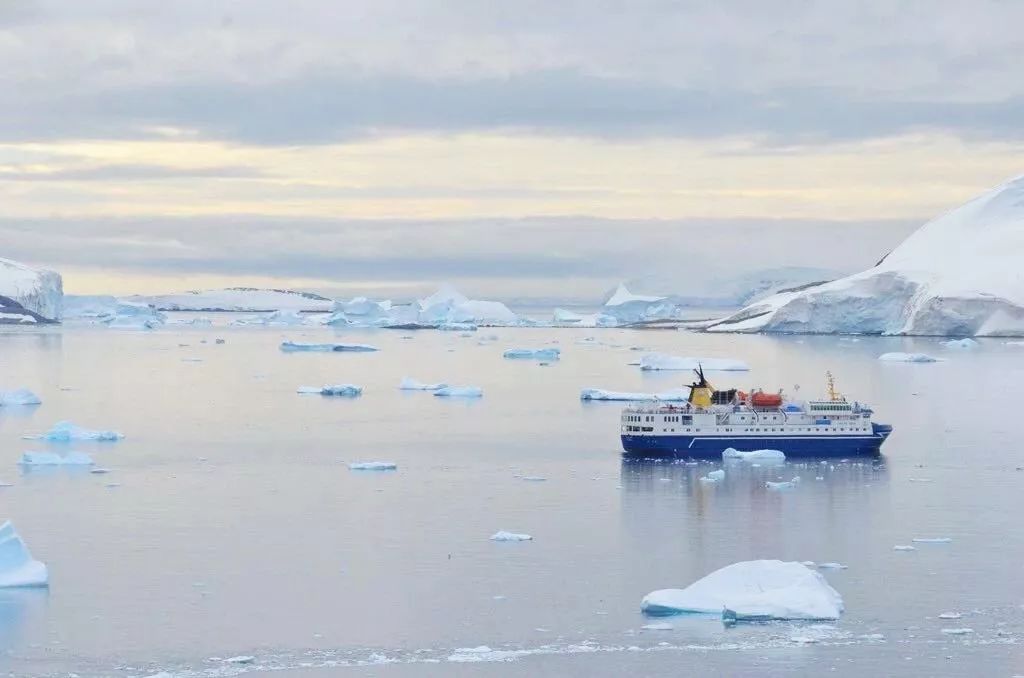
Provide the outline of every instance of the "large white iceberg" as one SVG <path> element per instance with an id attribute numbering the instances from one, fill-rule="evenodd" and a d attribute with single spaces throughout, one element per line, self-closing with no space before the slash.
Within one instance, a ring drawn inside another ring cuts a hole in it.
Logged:
<path id="1" fill-rule="evenodd" d="M 641 357 L 640 364 L 641 369 L 647 371 L 673 370 L 684 371 L 689 371 L 701 368 L 708 371 L 746 371 L 750 369 L 747 364 L 739 360 L 716 358 L 680 357 L 656 353 L 651 353 Z"/>
<path id="2" fill-rule="evenodd" d="M 310 311 L 323 312 L 330 311 L 334 302 L 330 299 L 313 293 L 286 290 L 235 287 L 224 289 L 186 292 L 179 294 L 128 297 L 127 301 L 151 305 L 162 311 L 187 311 L 206 312 L 221 311 L 244 312 L 296 311 Z"/>
<path id="3" fill-rule="evenodd" d="M 45 564 L 33 559 L 27 547 L 10 522 L 0 524 L 0 588 L 21 587 L 44 587 L 48 585 L 48 572 Z"/>
<path id="4" fill-rule="evenodd" d="M 556 360 L 560 358 L 560 348 L 549 347 L 551 348 L 541 348 L 531 349 L 523 348 L 506 350 L 503 354 L 503 358 L 515 359 Z"/>
<path id="5" fill-rule="evenodd" d="M 443 285 L 437 292 L 419 301 L 419 311 L 415 321 L 418 325 L 436 326 L 454 323 L 470 323 L 476 325 L 520 325 L 520 318 L 501 302 L 493 301 L 471 300 L 449 285 Z"/>
<path id="6" fill-rule="evenodd" d="M 57 272 L 41 269 L 35 269 L 11 260 L 0 258 L 0 324 L 9 323 L 59 322 L 62 318 L 63 296 L 62 278 Z"/>
<path id="7" fill-rule="evenodd" d="M 41 404 L 41 400 L 38 395 L 27 389 L 22 388 L 11 391 L 0 391 L 0 406 L 13 406 L 36 405 Z"/>
<path id="8" fill-rule="evenodd" d="M 483 394 L 482 388 L 474 386 L 445 386 L 433 391 L 433 395 L 441 397 L 481 398 Z"/>
<path id="9" fill-rule="evenodd" d="M 682 401 L 687 401 L 689 397 L 689 389 L 676 389 L 658 393 L 618 392 L 592 388 L 581 389 L 580 399 L 584 401 L 652 401 L 656 400 L 677 402 Z"/>
<path id="10" fill-rule="evenodd" d="M 843 611 L 843 600 L 839 593 L 831 587 L 822 575 L 800 563 L 775 560 L 755 560 L 735 563 L 713 572 L 684 589 L 667 589 L 655 591 L 644 597 L 641 604 L 642 611 L 650 615 L 697 614 L 713 614 L 735 619 L 792 620 L 837 620 Z"/>
<path id="11" fill-rule="evenodd" d="M 116 441 L 124 438 L 123 434 L 115 431 L 91 430 L 76 425 L 69 421 L 59 421 L 50 430 L 43 434 L 23 436 L 27 439 L 40 439 L 52 442 L 91 441 Z"/>
<path id="12" fill-rule="evenodd" d="M 993 189 L 923 225 L 871 269 L 824 284 L 777 294 L 707 327 L 708 331 L 828 333 L 957 336 L 1024 336 L 1024 279 L 1019 270 L 1024 248 L 1024 175 Z"/>
<path id="13" fill-rule="evenodd" d="M 308 343 L 288 341 L 286 340 L 280 344 L 280 350 L 284 352 L 374 352 L 380 350 L 374 346 L 363 344 L 337 343 Z"/>
<path id="14" fill-rule="evenodd" d="M 591 328 L 602 327 L 614 327 L 618 325 L 618 321 L 616 317 L 605 313 L 581 314 L 566 310 L 567 309 L 555 308 L 553 315 L 553 324 L 556 326 L 561 326 Z"/>

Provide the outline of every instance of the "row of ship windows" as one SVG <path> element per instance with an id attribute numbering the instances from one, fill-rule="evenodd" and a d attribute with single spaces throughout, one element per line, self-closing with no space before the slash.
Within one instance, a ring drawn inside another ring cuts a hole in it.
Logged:
<path id="1" fill-rule="evenodd" d="M 649 426 L 645 427 L 635 426 L 626 426 L 625 428 L 627 432 L 653 432 L 654 428 Z"/>
<path id="2" fill-rule="evenodd" d="M 816 432 L 824 430 L 828 431 L 855 432 L 868 430 L 863 428 L 837 428 L 833 427 L 823 428 L 801 428 L 797 427 L 791 428 L 769 428 L 745 428 L 741 431 L 748 432 L 789 432 L 793 431 Z M 653 431 L 653 427 L 631 427 L 627 426 L 626 431 Z M 701 428 L 687 428 L 685 429 L 680 429 L 680 432 L 700 432 Z M 663 428 L 661 432 L 676 432 L 676 429 Z M 734 428 L 724 428 L 724 432 L 733 432 Z"/>

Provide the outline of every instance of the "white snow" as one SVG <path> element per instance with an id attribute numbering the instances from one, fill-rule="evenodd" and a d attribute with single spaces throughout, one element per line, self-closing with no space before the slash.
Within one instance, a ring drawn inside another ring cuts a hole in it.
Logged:
<path id="1" fill-rule="evenodd" d="M 372 461 L 370 462 L 356 462 L 347 464 L 350 470 L 382 471 L 387 470 L 397 470 L 397 464 L 393 462 L 381 461 Z"/>
<path id="2" fill-rule="evenodd" d="M 380 350 L 373 346 L 364 344 L 338 343 L 308 343 L 288 341 L 286 340 L 280 344 L 280 350 L 286 352 L 374 352 Z"/>
<path id="3" fill-rule="evenodd" d="M 433 395 L 441 397 L 481 398 L 483 394 L 482 388 L 475 386 L 445 386 L 433 391 Z"/>
<path id="4" fill-rule="evenodd" d="M 91 440 L 96 441 L 116 441 L 124 438 L 123 434 L 114 431 L 92 430 L 78 426 L 69 421 L 60 421 L 44 434 L 22 436 L 27 439 L 40 439 L 53 442 L 63 442 Z"/>
<path id="5" fill-rule="evenodd" d="M 722 452 L 723 459 L 735 459 L 748 462 L 777 461 L 783 461 L 786 459 L 785 455 L 782 451 L 767 449 L 748 451 L 742 451 L 732 448 L 728 448 Z"/>
<path id="6" fill-rule="evenodd" d="M 206 312 L 215 311 L 250 312 L 275 311 L 331 311 L 333 300 L 314 294 L 295 291 L 236 287 L 216 290 L 194 291 L 176 294 L 127 297 L 126 301 L 151 305 L 161 310 Z"/>
<path id="7" fill-rule="evenodd" d="M 1024 336 L 1024 279 L 1019 270 L 1024 219 L 1024 175 L 1009 181 L 926 223 L 868 270 L 832 282 L 799 291 L 783 293 L 754 304 L 707 328 L 711 331 L 831 333 L 956 336 Z"/>
<path id="8" fill-rule="evenodd" d="M 788 620 L 815 620 L 838 619 L 843 610 L 843 602 L 839 593 L 832 588 L 821 574 L 797 562 L 786 562 L 775 560 L 742 561 L 722 568 L 683 589 L 665 589 L 652 592 L 643 598 L 640 609 L 647 614 L 662 615 L 687 613 L 722 614 L 724 610 L 731 611 L 738 618 L 758 618 Z"/>
<path id="9" fill-rule="evenodd" d="M 504 531 L 498 531 L 490 537 L 490 540 L 495 541 L 507 542 L 528 541 L 533 539 L 532 535 L 515 533 Z"/>
<path id="10" fill-rule="evenodd" d="M 436 391 L 447 387 L 447 383 L 424 383 L 408 377 L 404 377 L 400 383 L 398 389 L 403 390 L 432 391 Z"/>
<path id="11" fill-rule="evenodd" d="M 79 452 L 70 452 L 65 455 L 61 455 L 51 452 L 29 452 L 27 451 L 22 454 L 19 464 L 23 466 L 84 466 L 93 465 L 95 462 L 88 454 Z"/>
<path id="12" fill-rule="evenodd" d="M 714 358 L 680 357 L 656 353 L 651 353 L 641 357 L 640 365 L 642 370 L 649 371 L 669 370 L 690 371 L 700 367 L 708 371 L 747 371 L 751 368 L 742 361 L 730 359 Z"/>
<path id="13" fill-rule="evenodd" d="M 608 306 L 618 306 L 629 303 L 634 302 L 653 303 L 663 301 L 666 297 L 637 295 L 630 292 L 626 287 L 624 283 L 620 283 L 614 292 L 603 305 Z"/>
<path id="14" fill-rule="evenodd" d="M 34 405 L 41 404 L 41 399 L 36 394 L 29 390 L 23 388 L 10 391 L 0 391 L 0 406 L 11 406 Z"/>
<path id="15" fill-rule="evenodd" d="M 953 538 L 945 537 L 929 537 L 927 538 L 913 538 L 912 541 L 916 543 L 951 543 Z"/>
<path id="16" fill-rule="evenodd" d="M 921 353 L 888 352 L 879 356 L 878 360 L 889 362 L 927 363 L 932 363 L 940 361 L 940 359 Z"/>
<path id="17" fill-rule="evenodd" d="M 0 525 L 0 588 L 21 587 L 44 587 L 48 585 L 48 573 L 46 565 L 33 559 L 27 547 L 9 520 Z"/>
<path id="18" fill-rule="evenodd" d="M 57 321 L 62 320 L 63 295 L 62 278 L 57 272 L 41 269 L 35 269 L 17 262 L 0 258 L 0 296 L 12 300 L 13 306 L 0 299 L 0 311 L 17 314 L 19 310 L 23 309 L 39 316 L 44 320 Z M 24 321 L 16 319 L 16 323 Z"/>
<path id="19" fill-rule="evenodd" d="M 776 482 L 770 481 L 765 481 L 765 488 L 772 490 L 784 490 L 796 487 L 800 481 L 800 477 L 796 476 L 789 481 Z"/>
<path id="20" fill-rule="evenodd" d="M 317 387 L 301 386 L 296 390 L 300 394 L 316 394 L 326 396 L 333 396 L 356 397 L 362 395 L 363 387 L 352 384 L 338 384 L 334 385 L 326 385 L 322 387 Z"/>
<path id="21" fill-rule="evenodd" d="M 514 359 L 556 360 L 560 358 L 560 348 L 538 348 L 534 349 L 522 348 L 504 350 L 503 358 Z"/>
<path id="22" fill-rule="evenodd" d="M 687 389 L 676 389 L 659 393 L 645 393 L 623 392 L 592 388 L 581 389 L 580 399 L 585 401 L 589 400 L 604 401 L 648 401 L 657 400 L 674 402 L 687 401 L 690 393 Z"/>

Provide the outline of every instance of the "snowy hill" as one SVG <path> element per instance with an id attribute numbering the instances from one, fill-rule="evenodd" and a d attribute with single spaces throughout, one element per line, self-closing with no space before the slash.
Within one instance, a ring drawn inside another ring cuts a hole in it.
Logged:
<path id="1" fill-rule="evenodd" d="M 826 284 L 778 294 L 751 305 L 734 315 L 708 327 L 708 331 L 888 334 L 962 336 L 1024 336 L 1024 277 L 1020 265 L 1024 249 L 1024 175 L 1010 181 L 923 225 L 873 268 Z"/>
<path id="2" fill-rule="evenodd" d="M 236 287 L 218 290 L 194 291 L 178 294 L 147 296 L 137 295 L 125 298 L 127 302 L 151 305 L 161 311 L 188 311 L 211 312 L 217 311 L 246 312 L 275 311 L 279 310 L 296 311 L 319 311 L 326 312 L 331 310 L 333 300 L 316 294 L 287 290 Z"/>
<path id="3" fill-rule="evenodd" d="M 63 293 L 61 276 L 56 272 L 32 268 L 10 260 L 0 259 L 0 324 L 29 324 L 51 322 L 60 322 L 62 315 L 62 305 Z"/>

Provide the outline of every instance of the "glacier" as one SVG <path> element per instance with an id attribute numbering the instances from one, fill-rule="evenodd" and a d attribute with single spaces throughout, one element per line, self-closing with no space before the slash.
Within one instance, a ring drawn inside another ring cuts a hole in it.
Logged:
<path id="1" fill-rule="evenodd" d="M 26 545 L 11 523 L 7 521 L 0 525 L 0 588 L 27 587 L 43 587 L 48 586 L 48 571 L 46 565 L 41 562 L 34 560 Z"/>
<path id="2" fill-rule="evenodd" d="M 10 323 L 27 324 L 61 322 L 63 315 L 63 284 L 61 276 L 56 272 L 43 269 L 35 269 L 14 261 L 0 258 L 0 324 Z"/>
<path id="3" fill-rule="evenodd" d="M 642 598 L 641 609 L 645 614 L 657 616 L 680 614 L 713 614 L 736 620 L 834 620 L 839 618 L 844 609 L 842 597 L 825 579 L 821 574 L 800 563 L 775 560 L 758 560 L 734 563 L 715 571 L 683 589 L 667 589 L 654 591 Z"/>
<path id="4" fill-rule="evenodd" d="M 741 360 L 715 358 L 679 357 L 656 353 L 652 353 L 641 356 L 640 365 L 642 371 L 659 371 L 663 370 L 682 371 L 696 370 L 699 366 L 708 371 L 749 371 L 749 366 Z"/>
<path id="5" fill-rule="evenodd" d="M 785 291 L 750 305 L 725 318 L 708 324 L 704 329 L 711 332 L 757 332 L 949 336 L 953 337 L 1024 336 L 1024 277 L 1018 267 L 1024 244 L 1024 175 L 1011 180 L 924 224 L 870 269 L 831 282 Z"/>
<path id="6" fill-rule="evenodd" d="M 14 406 L 37 405 L 42 402 L 38 395 L 27 389 L 24 388 L 11 391 L 0 391 L 0 406 Z"/>
<path id="7" fill-rule="evenodd" d="M 580 397 L 581 401 L 655 401 L 653 400 L 676 402 L 687 401 L 689 397 L 689 390 L 680 388 L 658 393 L 619 392 L 593 388 L 586 388 L 581 390 Z"/>

